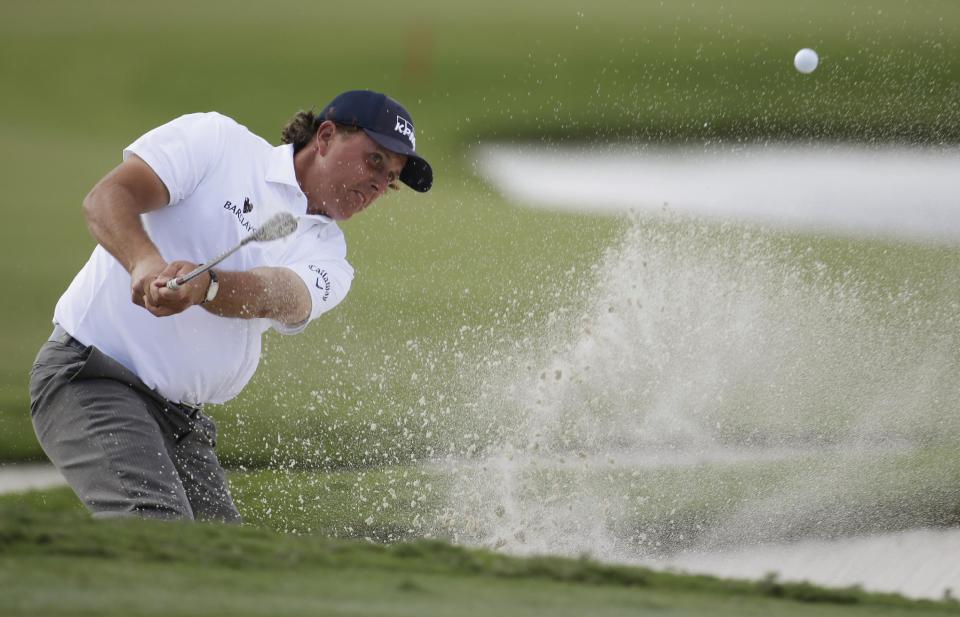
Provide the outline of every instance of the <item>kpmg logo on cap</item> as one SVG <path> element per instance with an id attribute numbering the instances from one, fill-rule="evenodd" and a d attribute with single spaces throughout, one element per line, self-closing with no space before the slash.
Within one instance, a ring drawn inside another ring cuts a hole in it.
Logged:
<path id="1" fill-rule="evenodd" d="M 396 124 L 394 130 L 410 140 L 411 146 L 415 151 L 416 146 L 416 142 L 413 125 L 403 117 L 398 115 Z"/>

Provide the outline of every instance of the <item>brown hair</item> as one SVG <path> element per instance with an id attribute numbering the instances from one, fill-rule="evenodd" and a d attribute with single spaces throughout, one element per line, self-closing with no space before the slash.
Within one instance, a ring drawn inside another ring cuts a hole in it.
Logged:
<path id="1" fill-rule="evenodd" d="M 281 130 L 281 144 L 293 144 L 295 153 L 300 151 L 313 137 L 324 119 L 313 112 L 300 110 Z M 361 130 L 355 126 L 337 123 L 337 132 L 345 134 L 351 133 Z"/>

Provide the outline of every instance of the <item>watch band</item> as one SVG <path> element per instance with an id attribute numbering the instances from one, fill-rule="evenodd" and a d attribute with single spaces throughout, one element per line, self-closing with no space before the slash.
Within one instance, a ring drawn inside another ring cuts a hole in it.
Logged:
<path id="1" fill-rule="evenodd" d="M 219 290 L 219 283 L 218 278 L 214 270 L 211 269 L 207 272 L 210 276 L 210 281 L 204 298 L 200 304 L 204 304 L 215 299 Z"/>

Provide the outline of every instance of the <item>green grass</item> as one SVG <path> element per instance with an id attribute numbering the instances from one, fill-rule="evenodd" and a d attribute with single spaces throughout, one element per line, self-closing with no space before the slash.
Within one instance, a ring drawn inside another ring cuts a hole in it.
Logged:
<path id="1" fill-rule="evenodd" d="M 0 506 L 0 611 L 5 615 L 270 615 L 312 612 L 335 615 L 543 615 L 624 615 L 653 610 L 678 615 L 733 615 L 756 614 L 799 615 L 913 614 L 952 615 L 960 613 L 956 604 L 906 600 L 896 596 L 867 593 L 855 588 L 828 590 L 805 584 L 780 583 L 773 577 L 753 583 L 662 573 L 640 568 L 602 565 L 590 561 L 543 557 L 520 559 L 485 551 L 469 550 L 430 540 L 390 545 L 281 534 L 256 528 L 135 521 L 94 522 L 84 517 L 36 507 L 24 511 L 5 501 Z"/>
<path id="2" fill-rule="evenodd" d="M 2 614 L 109 614 L 118 610 L 147 615 L 162 610 L 192 614 L 200 607 L 212 614 L 259 614 L 308 609 L 347 614 L 448 614 L 454 604 L 484 614 L 526 615 L 544 609 L 563 614 L 611 614 L 657 608 L 680 614 L 760 614 L 890 612 L 909 610 L 956 611 L 956 605 L 907 602 L 850 589 L 828 590 L 805 584 L 783 584 L 773 575 L 758 583 L 724 582 L 702 577 L 684 577 L 560 558 L 514 559 L 503 554 L 454 548 L 440 541 L 479 542 L 507 539 L 507 550 L 524 550 L 522 543 L 542 541 L 540 523 L 565 525 L 564 512 L 582 498 L 604 504 L 602 524 L 609 534 L 645 553 L 675 550 L 710 543 L 740 543 L 745 532 L 751 540 L 780 541 L 815 533 L 818 537 L 960 523 L 955 489 L 944 491 L 960 473 L 950 448 L 912 453 L 813 453 L 779 462 L 750 462 L 641 469 L 605 463 L 556 469 L 523 467 L 509 479 L 510 491 L 499 488 L 509 480 L 487 465 L 454 469 L 400 466 L 321 473 L 314 470 L 262 470 L 231 473 L 231 488 L 246 523 L 244 527 L 92 521 L 68 488 L 0 496 L 0 584 L 11 591 L 0 598 Z M 526 539 L 511 536 L 523 519 Z"/>

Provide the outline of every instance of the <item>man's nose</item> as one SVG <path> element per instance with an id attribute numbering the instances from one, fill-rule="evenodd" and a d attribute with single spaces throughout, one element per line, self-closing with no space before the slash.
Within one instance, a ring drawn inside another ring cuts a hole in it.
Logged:
<path id="1" fill-rule="evenodd" d="M 372 186 L 379 194 L 385 191 L 389 182 L 389 172 L 384 170 L 385 171 L 374 171 L 372 175 Z"/>

